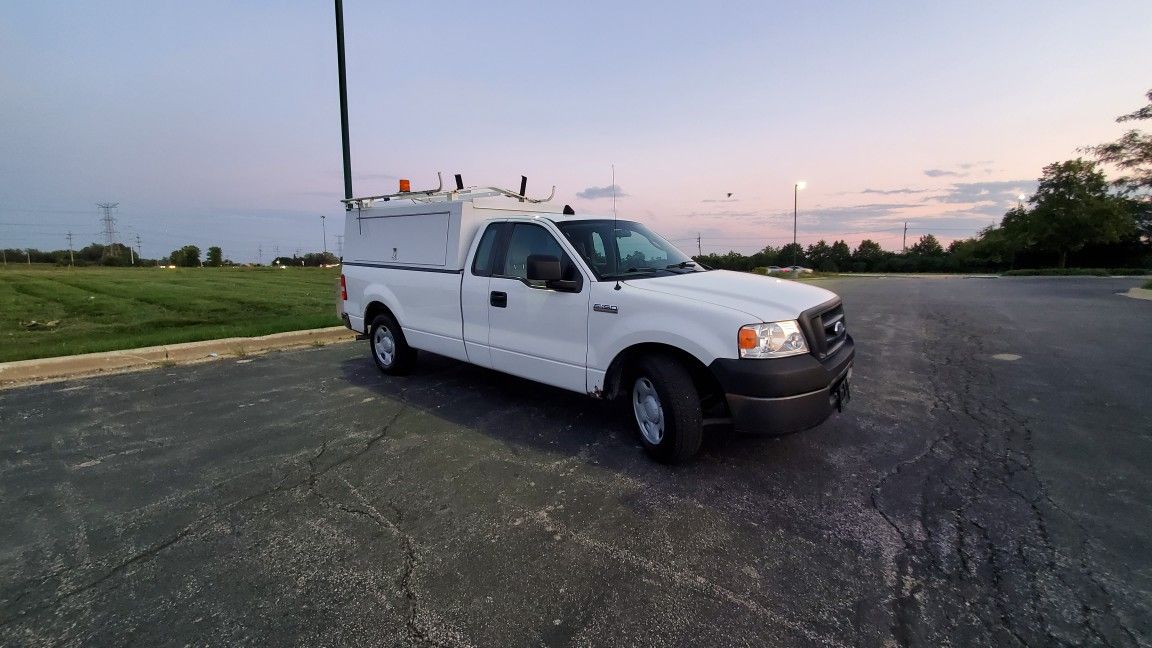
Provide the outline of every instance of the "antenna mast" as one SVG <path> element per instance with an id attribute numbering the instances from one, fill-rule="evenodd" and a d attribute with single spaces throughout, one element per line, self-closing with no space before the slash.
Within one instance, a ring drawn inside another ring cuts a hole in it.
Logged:
<path id="1" fill-rule="evenodd" d="M 616 237 L 617 227 L 616 193 L 615 170 L 614 162 L 611 166 L 612 175 L 611 180 L 611 185 L 613 205 L 613 220 L 612 247 L 616 250 L 615 255 L 617 259 L 616 264 L 617 265 L 616 272 L 617 278 L 614 290 L 621 291 L 621 286 L 619 278 L 620 272 L 620 256 L 618 244 Z"/>

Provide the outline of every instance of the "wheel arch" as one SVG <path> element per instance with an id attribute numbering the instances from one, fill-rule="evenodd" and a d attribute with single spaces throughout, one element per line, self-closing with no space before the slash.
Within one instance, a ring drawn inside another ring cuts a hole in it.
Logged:
<path id="1" fill-rule="evenodd" d="M 373 321 L 377 316 L 386 315 L 392 318 L 399 326 L 399 321 L 392 310 L 384 303 L 378 300 L 373 300 L 366 306 L 364 314 L 364 334 L 368 334 Z"/>
<path id="2" fill-rule="evenodd" d="M 607 399 L 615 399 L 625 392 L 630 379 L 641 358 L 654 355 L 661 355 L 673 358 L 688 369 L 698 393 L 701 397 L 711 394 L 723 396 L 723 391 L 718 381 L 709 368 L 694 355 L 678 347 L 664 343 L 646 342 L 632 345 L 620 351 L 612 360 L 605 375 L 603 397 Z"/>

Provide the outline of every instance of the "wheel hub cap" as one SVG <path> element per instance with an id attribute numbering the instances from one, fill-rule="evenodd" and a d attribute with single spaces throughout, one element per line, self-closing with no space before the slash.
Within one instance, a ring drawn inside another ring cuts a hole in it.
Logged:
<path id="1" fill-rule="evenodd" d="M 373 338 L 373 347 L 376 355 L 381 364 L 385 366 L 389 366 L 393 363 L 395 355 L 395 342 L 391 333 L 388 329 L 381 327 L 376 332 Z"/>
<path id="2" fill-rule="evenodd" d="M 647 377 L 642 377 L 636 380 L 633 390 L 633 404 L 635 416 L 642 435 L 646 441 L 654 445 L 658 444 L 662 441 L 664 433 L 664 419 L 662 405 L 652 382 Z"/>

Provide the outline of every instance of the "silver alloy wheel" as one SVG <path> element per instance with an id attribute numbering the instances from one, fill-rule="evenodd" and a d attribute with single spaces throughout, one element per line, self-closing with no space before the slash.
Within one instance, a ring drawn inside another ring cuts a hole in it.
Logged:
<path id="1" fill-rule="evenodd" d="M 634 384 L 632 397 L 635 416 L 641 432 L 644 438 L 653 445 L 659 445 L 664 435 L 664 415 L 659 396 L 652 382 L 646 377 L 639 377 Z"/>
<path id="2" fill-rule="evenodd" d="M 373 350 L 382 366 L 387 367 L 391 367 L 395 359 L 396 345 L 391 331 L 386 326 L 379 326 L 373 337 Z"/>

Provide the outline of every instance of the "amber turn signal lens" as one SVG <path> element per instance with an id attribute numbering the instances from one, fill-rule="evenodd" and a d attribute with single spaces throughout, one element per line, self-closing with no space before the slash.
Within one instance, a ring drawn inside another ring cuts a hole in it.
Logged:
<path id="1" fill-rule="evenodd" d="M 410 180 L 406 179 L 399 179 L 399 192 L 410 192 L 411 190 Z"/>
<path id="2" fill-rule="evenodd" d="M 758 336 L 755 330 L 747 328 L 743 328 L 739 330 L 738 343 L 739 349 L 753 349 L 757 347 L 758 343 Z"/>

